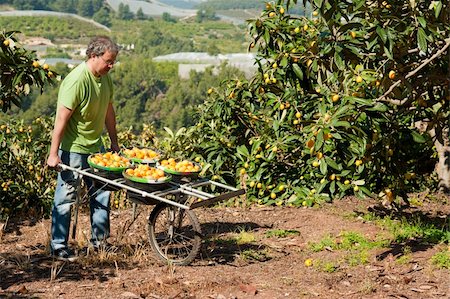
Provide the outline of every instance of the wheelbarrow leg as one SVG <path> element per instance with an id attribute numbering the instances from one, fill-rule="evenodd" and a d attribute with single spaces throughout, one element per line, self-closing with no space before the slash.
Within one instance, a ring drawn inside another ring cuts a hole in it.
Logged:
<path id="1" fill-rule="evenodd" d="M 137 205 L 134 201 L 132 204 L 132 220 L 135 221 L 137 216 Z"/>
<path id="2" fill-rule="evenodd" d="M 78 218 L 78 213 L 80 204 L 81 194 L 81 181 L 82 183 L 81 177 L 78 185 L 77 183 L 77 190 L 75 202 L 74 219 L 74 223 L 72 229 L 72 238 L 74 241 L 76 237 L 76 233 Z"/>

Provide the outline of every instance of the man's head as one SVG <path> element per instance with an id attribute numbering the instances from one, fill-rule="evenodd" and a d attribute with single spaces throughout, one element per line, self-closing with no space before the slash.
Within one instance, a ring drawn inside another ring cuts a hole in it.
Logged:
<path id="1" fill-rule="evenodd" d="M 112 41 L 109 37 L 103 36 L 97 36 L 92 39 L 88 45 L 86 52 L 88 63 L 92 71 L 95 76 L 101 76 L 107 74 L 116 62 L 116 58 L 119 52 L 119 46 Z"/>

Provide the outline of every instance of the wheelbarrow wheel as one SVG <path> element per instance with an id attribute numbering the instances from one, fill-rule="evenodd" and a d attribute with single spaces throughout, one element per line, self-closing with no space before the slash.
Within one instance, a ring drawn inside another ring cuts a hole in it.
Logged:
<path id="1" fill-rule="evenodd" d="M 158 259 L 166 263 L 170 263 L 176 265 L 189 265 L 197 256 L 201 246 L 201 228 L 198 219 L 193 211 L 183 209 L 163 203 L 158 203 L 151 212 L 148 224 L 149 242 Z"/>

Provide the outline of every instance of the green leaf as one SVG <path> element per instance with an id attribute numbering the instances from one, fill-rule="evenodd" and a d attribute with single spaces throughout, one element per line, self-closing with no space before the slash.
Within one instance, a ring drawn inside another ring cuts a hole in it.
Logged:
<path id="1" fill-rule="evenodd" d="M 164 130 L 168 133 L 171 138 L 174 138 L 174 134 L 172 130 L 170 128 L 166 127 L 164 127 Z"/>
<path id="2" fill-rule="evenodd" d="M 335 193 L 336 182 L 334 181 L 332 181 L 330 185 L 329 189 L 332 194 Z"/>
<path id="3" fill-rule="evenodd" d="M 372 111 L 385 112 L 389 109 L 388 108 L 385 104 L 381 103 L 377 103 L 375 106 L 370 108 L 366 109 L 368 111 Z"/>
<path id="4" fill-rule="evenodd" d="M 376 29 L 376 31 L 379 37 L 382 39 L 383 43 L 386 43 L 387 39 L 387 33 L 383 28 L 378 26 Z"/>
<path id="5" fill-rule="evenodd" d="M 372 105 L 373 103 L 372 99 L 367 99 L 361 98 L 350 96 L 351 97 L 347 97 L 347 98 L 356 103 L 363 105 Z"/>
<path id="6" fill-rule="evenodd" d="M 393 56 L 392 53 L 388 48 L 384 47 L 384 51 L 386 55 L 389 59 L 393 60 Z"/>
<path id="7" fill-rule="evenodd" d="M 337 121 L 333 123 L 333 126 L 336 127 L 342 127 L 349 128 L 351 126 L 349 122 L 345 121 Z"/>
<path id="8" fill-rule="evenodd" d="M 368 196 L 372 196 L 372 194 L 366 187 L 362 186 L 358 188 L 361 189 L 359 190 Z"/>
<path id="9" fill-rule="evenodd" d="M 413 140 L 417 143 L 425 143 L 426 140 L 425 139 L 421 134 L 416 131 L 411 131 L 411 136 L 412 134 Z"/>
<path id="10" fill-rule="evenodd" d="M 325 162 L 331 167 L 336 170 L 341 171 L 342 169 L 334 160 L 329 157 L 326 156 L 325 158 Z"/>
<path id="11" fill-rule="evenodd" d="M 442 1 L 433 1 L 434 3 L 435 17 L 438 18 L 442 9 Z"/>
<path id="12" fill-rule="evenodd" d="M 301 80 L 303 80 L 303 73 L 301 69 L 298 64 L 296 64 L 296 63 L 292 65 L 294 73 L 295 73 L 297 77 Z"/>
<path id="13" fill-rule="evenodd" d="M 327 171 L 327 165 L 328 167 L 327 163 L 322 163 L 324 162 L 320 163 L 319 168 L 320 166 L 320 170 L 323 175 L 326 175 Z"/>
<path id="14" fill-rule="evenodd" d="M 265 30 L 264 35 L 264 39 L 266 44 L 268 44 L 270 41 L 270 34 L 269 30 Z"/>
<path id="15" fill-rule="evenodd" d="M 417 36 L 418 46 L 421 51 L 425 53 L 427 52 L 427 40 L 426 34 L 423 28 L 419 28 L 417 32 Z"/>
<path id="16" fill-rule="evenodd" d="M 242 146 L 238 146 L 237 149 L 236 148 L 238 154 L 244 157 L 248 157 L 249 155 L 249 153 L 247 147 L 244 145 L 240 145 Z"/>
<path id="17" fill-rule="evenodd" d="M 426 28 L 426 24 L 427 25 L 426 21 L 424 17 L 419 16 L 418 18 L 417 16 L 417 19 L 420 25 L 424 28 Z"/>
<path id="18" fill-rule="evenodd" d="M 315 147 L 314 147 L 316 151 L 320 150 L 320 149 L 322 146 L 324 142 L 323 135 L 323 130 L 320 130 L 316 137 Z"/>
<path id="19" fill-rule="evenodd" d="M 288 63 L 288 61 L 286 57 L 284 57 L 281 59 L 280 66 L 282 67 L 286 67 Z"/>
<path id="20" fill-rule="evenodd" d="M 338 68 L 338 69 L 343 70 L 345 68 L 345 64 L 339 53 L 336 51 L 334 55 L 334 59 L 335 63 Z"/>

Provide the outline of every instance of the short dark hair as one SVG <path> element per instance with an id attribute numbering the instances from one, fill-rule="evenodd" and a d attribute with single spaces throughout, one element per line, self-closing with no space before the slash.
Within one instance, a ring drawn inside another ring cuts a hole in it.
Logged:
<path id="1" fill-rule="evenodd" d="M 95 36 L 89 43 L 87 47 L 86 54 L 86 55 L 88 59 L 93 56 L 101 56 L 107 51 L 117 54 L 119 52 L 120 48 L 117 44 L 112 41 L 109 37 L 105 36 Z"/>

